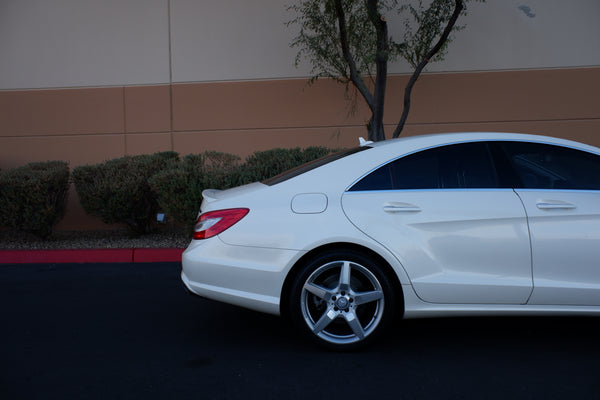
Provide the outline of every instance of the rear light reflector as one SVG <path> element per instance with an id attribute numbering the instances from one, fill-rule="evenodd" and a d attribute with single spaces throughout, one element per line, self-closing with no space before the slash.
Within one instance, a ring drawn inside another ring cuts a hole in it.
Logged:
<path id="1" fill-rule="evenodd" d="M 227 209 L 208 212 L 200 215 L 194 229 L 193 239 L 200 240 L 209 238 L 219 234 L 238 222 L 250 211 L 246 208 L 236 208 L 234 209 Z"/>

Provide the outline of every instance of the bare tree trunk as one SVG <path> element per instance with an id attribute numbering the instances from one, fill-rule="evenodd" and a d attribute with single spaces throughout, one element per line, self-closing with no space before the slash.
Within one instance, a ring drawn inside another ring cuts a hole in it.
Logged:
<path id="1" fill-rule="evenodd" d="M 455 0 L 455 8 L 451 17 L 447 25 L 435 46 L 430 50 L 416 68 L 405 89 L 404 100 L 404 108 L 399 122 L 393 134 L 393 138 L 397 138 L 403 130 L 405 124 L 410 110 L 411 102 L 411 94 L 413 87 L 420 75 L 422 71 L 429 62 L 441 48 L 448 38 L 460 14 L 464 7 L 462 0 Z"/>
<path id="2" fill-rule="evenodd" d="M 348 42 L 345 14 L 341 0 L 334 0 L 337 17 L 340 36 L 340 42 L 343 55 L 349 67 L 349 79 L 353 83 L 368 105 L 372 113 L 369 123 L 368 134 L 369 140 L 376 141 L 385 140 L 385 134 L 383 120 L 384 106 L 387 77 L 387 64 L 389 56 L 389 48 L 388 29 L 386 19 L 378 12 L 378 0 L 367 0 L 367 6 L 369 17 L 376 30 L 377 38 L 377 52 L 375 61 L 377 70 L 374 90 L 372 94 L 357 71 L 355 60 L 350 52 Z"/>
<path id="3" fill-rule="evenodd" d="M 387 77 L 387 67 L 389 56 L 389 44 L 387 23 L 384 16 L 378 12 L 378 0 L 368 0 L 367 7 L 369 17 L 376 30 L 377 40 L 377 51 L 375 59 L 376 67 L 376 78 L 373 96 L 373 102 L 371 124 L 369 135 L 369 139 L 373 141 L 378 141 L 385 140 L 385 134 L 383 118 L 384 114 L 385 96 Z"/>

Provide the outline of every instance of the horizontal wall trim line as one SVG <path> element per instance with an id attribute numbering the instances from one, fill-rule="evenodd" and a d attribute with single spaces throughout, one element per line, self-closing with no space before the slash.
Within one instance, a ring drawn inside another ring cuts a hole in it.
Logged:
<path id="1" fill-rule="evenodd" d="M 312 76 L 289 76 L 287 77 L 277 77 L 246 79 L 205 80 L 189 81 L 170 81 L 158 82 L 129 84 L 125 83 L 117 84 L 98 85 L 66 86 L 31 87 L 15 88 L 0 88 L 0 92 L 36 91 L 53 90 L 69 90 L 84 89 L 107 88 L 122 88 L 135 87 L 158 86 L 220 83 L 268 82 L 274 81 L 310 80 Z M 537 71 L 570 70 L 599 69 L 600 65 L 586 65 L 584 66 L 571 66 L 547 67 L 499 69 L 485 70 L 467 70 L 445 71 L 425 71 L 420 76 L 435 75 L 478 74 L 496 73 L 513 72 L 533 72 Z M 404 73 L 388 73 L 388 78 L 393 77 L 404 77 L 411 76 L 413 71 Z M 319 78 L 323 80 L 331 78 Z"/>
<path id="2" fill-rule="evenodd" d="M 62 134 L 42 134 L 20 135 L 8 135 L 0 136 L 0 139 L 18 139 L 59 138 L 103 137 L 141 136 L 142 135 L 189 133 L 208 133 L 258 131 L 270 132 L 277 131 L 314 130 L 325 129 L 333 129 L 338 128 L 342 129 L 361 128 L 366 126 L 362 124 L 349 124 L 345 125 L 298 126 L 272 127 L 227 128 L 207 129 L 177 130 L 172 132 L 166 131 L 130 132 L 120 133 Z M 447 121 L 425 122 L 407 122 L 405 126 L 424 126 L 449 125 L 499 124 L 526 123 L 592 122 L 600 121 L 600 118 L 585 118 L 581 119 L 575 118 L 567 118 L 563 119 L 507 120 L 487 120 L 465 121 Z M 383 124 L 386 128 L 395 127 L 394 123 Z"/>
<path id="3" fill-rule="evenodd" d="M 585 65 L 583 66 L 568 66 L 552 67 L 518 68 L 483 70 L 429 71 L 424 72 L 419 76 L 436 75 L 476 74 L 498 73 L 515 72 L 555 71 L 556 70 L 574 70 L 599 69 L 600 65 Z M 208 80 L 188 81 L 173 81 L 173 85 L 201 84 L 218 83 L 233 83 L 256 82 L 282 81 L 301 80 L 309 80 L 313 77 L 309 75 L 310 76 L 261 78 L 251 79 Z M 388 78 L 393 77 L 410 77 L 413 73 L 412 71 L 404 73 L 388 73 Z M 325 80 L 330 78 L 324 77 L 319 79 Z"/>
<path id="4" fill-rule="evenodd" d="M 221 128 L 178 130 L 173 131 L 173 133 L 178 133 L 233 132 L 256 131 L 270 131 L 301 130 L 341 128 L 350 128 L 365 127 L 365 124 L 345 124 L 341 125 L 323 125 L 291 126 L 269 127 L 230 128 Z M 566 118 L 564 119 L 541 119 L 519 120 L 498 120 L 452 121 L 420 122 L 411 123 L 407 121 L 406 126 L 417 125 L 433 125 L 470 124 L 482 124 L 487 123 L 491 124 L 504 123 L 529 123 L 552 122 L 579 122 L 600 121 L 600 118 Z M 385 123 L 384 126 L 389 127 L 395 127 L 396 123 Z"/>
<path id="5" fill-rule="evenodd" d="M 43 138 L 80 138 L 85 137 L 89 138 L 94 137 L 120 137 L 129 134 L 127 133 L 99 133 L 95 133 L 85 134 L 86 133 L 63 134 L 41 134 L 19 135 L 10 135 L 0 136 L 0 140 L 6 138 L 16 139 L 29 138 L 36 138 L 34 139 Z M 150 134 L 168 133 L 170 132 L 150 132 Z"/>
<path id="6" fill-rule="evenodd" d="M 98 85 L 67 86 L 45 87 L 35 87 L 13 88 L 0 88 L 0 92 L 9 92 L 32 91 L 41 91 L 64 90 L 94 89 L 117 88 L 133 88 L 138 87 L 161 86 L 168 86 L 171 84 L 167 81 L 162 83 L 158 82 L 151 83 L 131 84 Z"/>
<path id="7" fill-rule="evenodd" d="M 556 119 L 535 119 L 513 120 L 498 120 L 464 121 L 458 121 L 446 122 L 442 121 L 434 122 L 421 122 L 411 123 L 407 122 L 406 126 L 411 125 L 420 125 L 427 126 L 425 125 L 458 124 L 488 124 L 511 123 L 541 123 L 564 122 L 587 122 L 600 121 L 600 118 L 558 118 Z M 395 126 L 395 124 L 385 124 L 385 126 Z"/>

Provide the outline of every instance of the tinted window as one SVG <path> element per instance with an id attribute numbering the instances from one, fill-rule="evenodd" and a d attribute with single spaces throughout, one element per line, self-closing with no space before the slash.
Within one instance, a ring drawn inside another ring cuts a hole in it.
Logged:
<path id="1" fill-rule="evenodd" d="M 578 150 L 545 144 L 518 142 L 509 142 L 501 144 L 522 183 L 517 187 L 537 189 L 568 189 L 591 190 L 600 190 L 600 156 Z"/>
<path id="2" fill-rule="evenodd" d="M 464 143 L 439 147 L 418 152 L 396 160 L 381 167 L 369 174 L 354 185 L 349 191 L 421 189 L 488 188 L 498 188 L 498 182 L 488 148 L 487 143 Z"/>

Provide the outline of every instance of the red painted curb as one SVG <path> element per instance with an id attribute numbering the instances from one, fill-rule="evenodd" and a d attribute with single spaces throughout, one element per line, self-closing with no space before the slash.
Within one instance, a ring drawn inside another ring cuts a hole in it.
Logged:
<path id="1" fill-rule="evenodd" d="M 0 264 L 57 263 L 120 263 L 143 262 L 176 262 L 181 261 L 181 255 L 185 249 L 171 249 L 77 249 L 55 250 L 0 250 Z"/>
<path id="2" fill-rule="evenodd" d="M 181 261 L 182 252 L 186 249 L 174 248 L 155 248 L 151 249 L 147 248 L 133 249 L 133 262 L 139 263 L 150 262 L 174 262 Z"/>

